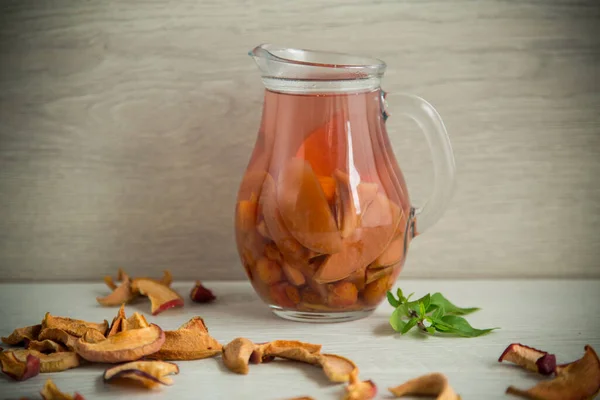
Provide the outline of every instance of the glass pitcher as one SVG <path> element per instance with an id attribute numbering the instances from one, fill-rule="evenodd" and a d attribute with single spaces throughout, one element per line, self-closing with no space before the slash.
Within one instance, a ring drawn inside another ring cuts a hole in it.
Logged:
<path id="1" fill-rule="evenodd" d="M 336 53 L 294 49 L 265 44 L 250 51 L 260 70 L 265 89 L 261 123 L 255 147 L 239 189 L 236 206 L 235 232 L 238 251 L 245 270 L 255 290 L 276 315 L 290 320 L 321 322 L 347 321 L 368 316 L 384 298 L 401 271 L 411 239 L 433 225 L 442 215 L 452 194 L 455 166 L 450 142 L 441 118 L 431 105 L 419 97 L 401 94 L 394 95 L 394 107 L 416 121 L 424 133 L 431 149 L 434 166 L 434 187 L 429 201 L 421 208 L 412 206 L 404 179 L 393 152 L 386 130 L 386 97 L 379 84 L 387 65 L 382 60 Z"/>

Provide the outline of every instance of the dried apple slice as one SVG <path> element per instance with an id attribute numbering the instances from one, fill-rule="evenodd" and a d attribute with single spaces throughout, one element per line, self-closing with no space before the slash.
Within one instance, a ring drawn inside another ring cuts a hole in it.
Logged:
<path id="1" fill-rule="evenodd" d="M 363 299 L 366 304 L 371 305 L 375 305 L 379 303 L 385 296 L 387 292 L 393 284 L 392 275 L 392 269 L 387 274 L 374 281 L 367 284 L 363 293 Z"/>
<path id="2" fill-rule="evenodd" d="M 123 273 L 122 283 L 108 295 L 104 297 L 96 297 L 97 302 L 104 306 L 117 306 L 126 303 L 128 303 L 132 300 L 137 297 L 137 294 L 132 291 L 131 285 L 131 281 L 128 275 Z"/>
<path id="3" fill-rule="evenodd" d="M 342 239 L 329 205 L 317 177 L 309 163 L 301 159 L 295 158 L 289 160 L 280 173 L 277 188 L 277 202 L 281 216 L 290 233 L 305 247 L 316 252 L 329 254 L 339 252 L 342 246 Z"/>
<path id="4" fill-rule="evenodd" d="M 90 329 L 80 338 L 84 341 L 88 343 L 98 343 L 103 341 L 107 338 L 105 336 L 101 334 L 97 331 L 93 329 Z"/>
<path id="5" fill-rule="evenodd" d="M 568 364 L 556 367 L 556 377 L 552 380 L 540 382 L 535 386 L 527 390 L 522 390 L 511 386 L 507 389 L 506 393 L 534 400 L 542 399 L 547 400 L 592 399 L 600 392 L 600 361 L 597 355 L 591 346 L 586 345 L 584 356 L 580 359 Z"/>
<path id="6" fill-rule="evenodd" d="M 351 235 L 357 227 L 359 222 L 359 217 L 354 202 L 350 180 L 348 175 L 336 169 L 334 176 L 336 187 L 335 186 L 336 204 L 336 214 L 338 227 L 342 238 L 345 238 Z"/>
<path id="7" fill-rule="evenodd" d="M 41 323 L 37 325 L 29 326 L 15 329 L 8 337 L 2 337 L 1 340 L 5 343 L 11 345 L 19 345 L 24 342 L 32 340 L 37 340 L 42 327 Z"/>
<path id="8" fill-rule="evenodd" d="M 352 361 L 344 357 L 333 354 L 322 354 L 320 358 L 320 364 L 329 380 L 332 382 L 348 382 L 351 376 L 358 373 L 358 368 Z"/>
<path id="9" fill-rule="evenodd" d="M 255 348 L 255 344 L 250 340 L 243 338 L 236 338 L 225 346 L 223 347 L 222 354 L 222 358 L 225 365 L 232 372 L 239 374 L 248 374 L 249 370 L 249 360 Z"/>
<path id="10" fill-rule="evenodd" d="M 104 335 L 108 328 L 108 323 L 105 319 L 103 323 L 96 323 L 64 317 L 54 316 L 47 312 L 42 323 L 42 329 L 47 328 L 55 328 L 60 329 L 74 336 L 79 337 L 83 336 L 87 331 L 89 329 L 94 329 L 98 331 L 103 335 Z"/>
<path id="11" fill-rule="evenodd" d="M 29 356 L 33 356 L 39 359 L 40 369 L 40 373 L 58 372 L 74 368 L 80 365 L 80 359 L 76 353 L 68 351 L 48 354 L 44 354 L 35 350 L 26 349 L 28 350 L 21 349 L 13 351 L 15 357 L 22 362 L 26 362 Z"/>
<path id="12" fill-rule="evenodd" d="M 237 203 L 236 220 L 236 229 L 240 231 L 246 233 L 252 231 L 256 227 L 257 223 L 257 216 L 258 200 L 256 194 L 253 192 L 249 200 L 241 200 Z"/>
<path id="13" fill-rule="evenodd" d="M 39 374 L 40 370 L 40 359 L 30 354 L 23 360 L 18 359 L 13 351 L 5 351 L 0 353 L 0 360 L 2 372 L 15 380 L 20 381 L 26 380 Z"/>
<path id="14" fill-rule="evenodd" d="M 119 332 L 122 331 L 122 324 L 124 320 L 126 320 L 125 308 L 125 304 L 122 304 L 119 309 L 118 314 L 113 319 L 106 335 L 106 337 L 110 337 Z"/>
<path id="15" fill-rule="evenodd" d="M 297 260 L 301 257 L 305 250 L 295 237 L 292 236 L 285 224 L 279 209 L 277 202 L 277 192 L 274 180 L 268 173 L 264 181 L 264 186 L 259 199 L 260 209 L 262 210 L 267 229 L 272 239 L 275 243 L 278 249 L 293 260 Z"/>
<path id="16" fill-rule="evenodd" d="M 26 348 L 30 350 L 34 350 L 43 353 L 47 353 L 62 352 L 67 351 L 66 347 L 62 344 L 53 340 L 46 339 L 41 341 L 34 340 L 29 342 Z"/>
<path id="17" fill-rule="evenodd" d="M 350 383 L 346 386 L 345 390 L 345 394 L 342 400 L 370 400 L 376 397 L 377 391 L 377 387 L 372 380 L 360 381 L 357 373 L 353 373 L 350 377 Z"/>
<path id="18" fill-rule="evenodd" d="M 369 267 L 366 271 L 365 277 L 367 285 L 381 278 L 388 277 L 392 274 L 393 270 L 393 266 L 389 266 L 387 267 L 374 269 L 370 268 Z"/>
<path id="19" fill-rule="evenodd" d="M 150 325 L 147 321 L 143 315 L 135 311 L 130 317 L 122 321 L 121 326 L 121 331 L 129 331 L 127 330 L 146 328 L 150 326 Z"/>
<path id="20" fill-rule="evenodd" d="M 209 358 L 217 355 L 222 352 L 222 346 L 217 340 L 210 336 L 202 318 L 200 317 L 195 317 L 174 331 L 165 331 L 165 341 L 159 351 L 148 356 L 148 358 L 163 360 L 191 360 Z"/>
<path id="21" fill-rule="evenodd" d="M 511 362 L 531 371 L 539 373 L 543 375 L 549 375 L 555 372 L 556 366 L 556 359 L 555 355 L 518 343 L 513 343 L 506 348 L 498 360 L 499 362 L 506 361 Z"/>
<path id="22" fill-rule="evenodd" d="M 208 303 L 214 301 L 216 298 L 212 291 L 202 285 L 201 281 L 197 280 L 194 287 L 192 289 L 190 295 L 191 300 L 198 303 Z"/>
<path id="23" fill-rule="evenodd" d="M 173 381 L 166 375 L 179 374 L 179 368 L 176 364 L 163 361 L 133 361 L 127 363 L 108 368 L 105 372 L 103 377 L 105 382 L 110 382 L 122 379 L 130 379 L 140 383 L 147 388 L 154 388 L 160 385 L 172 385 Z"/>
<path id="24" fill-rule="evenodd" d="M 278 282 L 283 279 L 283 274 L 280 266 L 276 262 L 269 259 L 265 257 L 263 257 L 257 261 L 256 266 L 256 275 L 261 281 L 267 285 L 270 285 Z"/>
<path id="25" fill-rule="evenodd" d="M 161 348 L 165 341 L 165 334 L 160 327 L 152 323 L 149 327 L 145 328 L 127 330 L 116 334 L 99 343 L 88 343 L 80 338 L 75 345 L 76 352 L 83 358 L 89 361 L 95 362 L 116 363 L 129 361 L 133 361 L 156 352 Z"/>
<path id="26" fill-rule="evenodd" d="M 391 241 L 383 253 L 374 261 L 373 265 L 380 267 L 385 267 L 394 265 L 400 261 L 404 255 L 404 235 L 399 236 Z"/>
<path id="27" fill-rule="evenodd" d="M 43 399 L 44 400 L 85 400 L 85 398 L 80 394 L 76 392 L 73 396 L 61 392 L 51 379 L 48 379 L 45 384 L 43 389 L 40 393 Z"/>
<path id="28" fill-rule="evenodd" d="M 55 328 L 43 328 L 39 335 L 39 340 L 50 340 L 61 343 L 65 346 L 70 350 L 74 350 L 76 341 L 78 340 L 78 337 L 72 335 L 61 329 Z"/>
<path id="29" fill-rule="evenodd" d="M 396 397 L 411 396 L 428 396 L 432 397 L 436 396 L 436 400 L 459 400 L 461 399 L 452 388 L 449 384 L 446 376 L 440 373 L 432 373 L 408 381 L 398 386 L 388 389 Z"/>
<path id="30" fill-rule="evenodd" d="M 173 290 L 167 286 L 151 279 L 143 278 L 135 278 L 132 284 L 132 289 L 150 298 L 151 304 L 151 311 L 154 316 L 170 308 L 177 307 L 182 307 L 184 303 L 183 299 Z"/>
<path id="31" fill-rule="evenodd" d="M 307 282 L 303 273 L 286 262 L 283 262 L 282 267 L 283 272 L 287 279 L 292 285 L 297 286 L 301 286 Z"/>
<path id="32" fill-rule="evenodd" d="M 328 203 L 331 204 L 333 203 L 336 195 L 336 183 L 333 177 L 326 176 L 318 176 L 317 178 L 323 192 Z"/>
<path id="33" fill-rule="evenodd" d="M 353 283 L 349 282 L 339 282 L 337 283 L 328 285 L 327 304 L 332 307 L 348 307 L 353 305 L 357 302 L 358 298 L 358 289 Z"/>

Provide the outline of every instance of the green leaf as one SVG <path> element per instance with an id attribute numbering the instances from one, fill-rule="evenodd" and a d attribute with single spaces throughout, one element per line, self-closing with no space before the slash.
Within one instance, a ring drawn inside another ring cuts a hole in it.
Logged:
<path id="1" fill-rule="evenodd" d="M 445 298 L 441 293 L 437 292 L 431 296 L 431 304 L 435 305 L 439 307 L 444 307 L 445 313 L 449 314 L 462 315 L 466 315 L 474 312 L 479 310 L 481 308 L 462 308 L 455 305 Z"/>
<path id="2" fill-rule="evenodd" d="M 389 321 L 392 328 L 397 332 L 401 332 L 407 322 L 402 319 L 407 315 L 406 305 L 403 304 L 397 307 L 392 314 Z"/>
<path id="3" fill-rule="evenodd" d="M 406 303 L 407 302 L 408 302 L 410 298 L 415 294 L 413 293 L 415 292 L 411 293 L 404 299 Z"/>
<path id="4" fill-rule="evenodd" d="M 404 302 L 405 300 L 404 295 L 403 297 L 403 292 L 400 287 L 399 289 L 398 287 L 397 292 L 397 297 L 400 303 Z"/>
<path id="5" fill-rule="evenodd" d="M 440 319 L 444 316 L 445 312 L 445 310 L 443 306 L 441 304 L 440 306 L 436 306 L 436 308 L 432 315 L 432 318 L 435 319 Z"/>
<path id="6" fill-rule="evenodd" d="M 422 318 L 423 317 L 426 315 L 426 308 L 427 308 L 423 302 L 419 301 L 419 314 Z"/>
<path id="7" fill-rule="evenodd" d="M 417 315 L 422 317 L 423 315 L 420 314 L 420 303 L 417 301 L 419 300 L 416 300 L 408 303 L 406 303 L 408 315 L 410 316 L 410 311 L 414 312 Z"/>
<path id="8" fill-rule="evenodd" d="M 408 320 L 404 326 L 401 331 L 401 334 L 405 334 L 417 324 L 418 320 L 419 319 L 414 317 L 409 320 Z"/>
<path id="9" fill-rule="evenodd" d="M 445 332 L 453 333 L 460 336 L 465 337 L 477 337 L 488 333 L 497 328 L 483 329 L 477 329 L 472 327 L 463 317 L 452 315 L 445 315 L 441 320 L 442 324 L 435 323 L 436 329 L 442 327 L 447 330 Z"/>
<path id="10" fill-rule="evenodd" d="M 433 326 L 430 326 L 425 328 L 428 333 L 430 334 L 434 334 L 436 330 Z"/>
<path id="11" fill-rule="evenodd" d="M 387 299 L 390 305 L 391 305 L 395 308 L 399 306 L 400 304 L 400 303 L 394 296 L 391 292 L 392 291 L 388 291 L 387 294 Z"/>

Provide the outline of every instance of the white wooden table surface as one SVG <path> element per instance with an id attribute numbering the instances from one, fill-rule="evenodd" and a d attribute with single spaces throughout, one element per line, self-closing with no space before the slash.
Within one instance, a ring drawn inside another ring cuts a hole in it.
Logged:
<path id="1" fill-rule="evenodd" d="M 243 336 L 255 341 L 267 341 L 275 339 L 295 339 L 322 344 L 325 352 L 336 353 L 353 359 L 361 369 L 361 378 L 374 380 L 379 388 L 379 399 L 391 398 L 386 388 L 419 375 L 434 371 L 445 372 L 456 391 L 466 399 L 499 399 L 510 398 L 503 393 L 510 384 L 526 388 L 538 381 L 535 376 L 510 365 L 497 363 L 497 358 L 510 342 L 520 342 L 555 353 L 559 362 L 567 362 L 581 357 L 585 343 L 600 351 L 600 280 L 564 281 L 519 280 L 469 281 L 406 280 L 398 282 L 406 293 L 413 291 L 418 295 L 439 290 L 459 306 L 479 306 L 483 309 L 468 318 L 472 325 L 483 328 L 497 326 L 503 329 L 486 336 L 472 339 L 429 337 L 418 335 L 401 336 L 393 332 L 387 322 L 392 309 L 387 303 L 381 305 L 368 319 L 338 324 L 309 324 L 284 321 L 272 315 L 257 297 L 247 282 L 205 282 L 219 298 L 211 305 L 194 304 L 187 298 L 185 308 L 169 310 L 156 317 L 149 316 L 149 303 L 142 301 L 128 307 L 128 312 L 141 311 L 164 329 L 174 329 L 194 315 L 201 315 L 205 320 L 212 335 L 224 344 L 236 337 Z M 319 368 L 286 361 L 251 366 L 249 375 L 243 376 L 230 373 L 219 358 L 203 360 L 180 362 L 180 374 L 174 377 L 175 384 L 152 392 L 104 384 L 102 380 L 103 365 L 89 365 L 60 373 L 42 374 L 19 384 L 0 376 L 0 399 L 16 399 L 23 395 L 39 399 L 38 391 L 49 376 L 66 392 L 79 391 L 87 400 L 132 398 L 169 399 L 281 399 L 309 394 L 316 399 L 339 399 L 344 385 L 329 384 Z M 94 297 L 108 293 L 103 284 L 70 283 L 66 284 L 0 284 L 0 334 L 5 337 L 13 328 L 39 323 L 45 312 L 93 321 L 111 320 L 117 309 L 99 307 Z M 187 297 L 192 282 L 177 282 L 173 286 Z"/>

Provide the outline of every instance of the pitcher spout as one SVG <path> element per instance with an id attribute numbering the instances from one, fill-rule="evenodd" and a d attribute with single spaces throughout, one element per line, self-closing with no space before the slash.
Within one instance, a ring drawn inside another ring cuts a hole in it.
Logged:
<path id="1" fill-rule="evenodd" d="M 253 58 L 259 68 L 263 81 L 267 87 L 276 86 L 285 91 L 298 92 L 308 91 L 312 93 L 327 89 L 334 92 L 364 89 L 374 89 L 379 86 L 379 82 L 385 71 L 386 65 L 382 60 L 368 57 L 351 55 L 342 53 L 290 48 L 267 43 L 260 45 L 249 51 L 249 55 Z M 347 83 L 351 81 L 356 83 Z"/>

